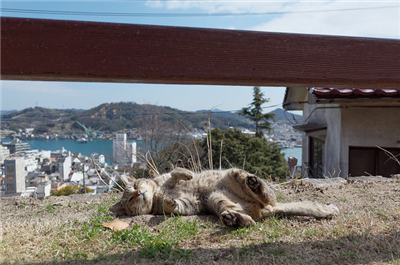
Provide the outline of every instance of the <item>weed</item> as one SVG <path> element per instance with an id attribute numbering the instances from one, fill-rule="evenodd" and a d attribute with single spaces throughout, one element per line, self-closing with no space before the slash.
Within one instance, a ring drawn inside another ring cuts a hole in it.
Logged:
<path id="1" fill-rule="evenodd" d="M 164 222 L 163 226 L 159 229 L 159 233 L 155 235 L 151 234 L 147 229 L 143 229 L 139 225 L 135 225 L 131 230 L 117 231 L 113 234 L 113 240 L 128 247 L 140 246 L 141 248 L 138 252 L 141 257 L 153 259 L 159 258 L 168 263 L 173 261 L 171 260 L 187 258 L 191 256 L 192 251 L 177 247 L 178 243 L 184 239 L 196 236 L 199 225 L 195 222 L 184 222 L 179 216 L 174 218 L 168 219 L 168 222 Z"/>
<path id="2" fill-rule="evenodd" d="M 265 253 L 270 256 L 283 256 L 285 253 L 285 249 L 283 248 L 271 249 L 269 248 L 265 250 Z"/>
<path id="3" fill-rule="evenodd" d="M 310 237 L 317 236 L 321 233 L 317 230 L 313 229 L 309 230 L 307 230 L 304 232 L 304 236 L 306 237 Z"/>
<path id="4" fill-rule="evenodd" d="M 243 239 L 244 238 L 249 238 L 249 237 L 251 233 L 252 232 L 257 229 L 256 226 L 252 226 L 254 227 L 245 227 L 239 228 L 235 230 L 232 230 L 231 235 L 234 237 L 238 237 Z"/>
<path id="5" fill-rule="evenodd" d="M 48 212 L 54 215 L 58 215 L 57 214 L 59 211 L 54 205 L 50 204 L 48 205 L 42 209 L 37 212 L 38 214 L 42 212 Z"/>
<path id="6" fill-rule="evenodd" d="M 330 265 L 333 263 L 323 260 L 325 261 L 317 260 L 316 263 L 320 265 Z"/>
<path id="7" fill-rule="evenodd" d="M 140 229 L 139 225 L 135 225 L 131 230 L 120 231 L 116 231 L 113 235 L 113 239 L 117 242 L 127 246 L 128 247 L 132 247 L 137 245 L 138 244 L 153 240 L 154 236 L 149 233 L 146 229 Z"/>
<path id="8" fill-rule="evenodd" d="M 250 246 L 251 247 L 246 247 L 240 248 L 238 249 L 238 253 L 240 257 L 248 257 L 253 255 L 253 251 L 254 252 L 252 247 Z"/>
<path id="9" fill-rule="evenodd" d="M 276 197 L 277 202 L 282 202 L 280 203 L 286 202 L 286 198 L 281 194 L 278 194 Z"/>
<path id="10" fill-rule="evenodd" d="M 347 202 L 347 198 L 345 197 L 339 197 L 338 200 L 342 202 Z"/>
<path id="11" fill-rule="evenodd" d="M 347 252 L 341 252 L 339 253 L 345 257 L 349 258 L 354 259 L 356 258 L 356 254 L 354 252 L 350 251 L 345 251 Z"/>

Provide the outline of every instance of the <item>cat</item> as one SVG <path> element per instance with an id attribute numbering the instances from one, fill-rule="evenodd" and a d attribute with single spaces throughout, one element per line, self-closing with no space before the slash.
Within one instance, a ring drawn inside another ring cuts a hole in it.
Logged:
<path id="1" fill-rule="evenodd" d="M 216 214 L 224 225 L 236 227 L 247 227 L 255 225 L 255 221 L 266 218 L 274 214 L 308 216 L 319 218 L 329 218 L 339 214 L 339 209 L 334 205 L 308 201 L 291 203 L 278 203 L 274 192 L 267 183 L 255 175 L 239 169 L 234 168 L 225 170 L 211 170 L 198 173 L 182 168 L 176 168 L 169 173 L 161 175 L 153 179 L 138 179 L 130 184 L 126 178 L 122 179 L 127 185 L 120 201 L 110 207 L 110 211 L 116 214 L 123 214 L 131 216 L 146 214 L 172 214 L 187 215 Z"/>

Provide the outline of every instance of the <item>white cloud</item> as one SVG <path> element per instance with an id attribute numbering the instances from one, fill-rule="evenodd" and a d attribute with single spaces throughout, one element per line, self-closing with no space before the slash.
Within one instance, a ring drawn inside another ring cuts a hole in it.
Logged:
<path id="1" fill-rule="evenodd" d="M 303 33 L 354 36 L 371 37 L 394 38 L 400 38 L 400 7 L 383 8 L 356 10 L 354 9 L 372 7 L 393 6 L 393 2 L 389 3 L 381 2 L 371 2 L 363 1 L 347 2 L 337 1 L 328 3 L 319 3 L 315 5 L 314 10 L 341 10 L 343 11 L 327 12 L 329 11 L 302 14 L 300 13 L 288 13 L 280 17 L 256 26 L 251 29 L 253 30 L 279 32 Z M 305 2 L 301 2 L 286 8 L 286 10 L 298 11 L 305 10 L 310 10 Z"/>
<path id="2" fill-rule="evenodd" d="M 148 1 L 146 4 L 154 8 L 176 9 L 186 10 L 191 9 L 197 9 L 212 13 L 267 12 L 275 13 L 275 15 L 264 15 L 265 22 L 256 25 L 249 26 L 249 30 L 280 32 L 302 33 L 336 35 L 395 38 L 400 38 L 400 7 L 399 0 L 386 0 L 382 1 L 370 0 L 354 0 L 350 1 L 346 0 L 305 0 L 291 1 L 251 0 L 247 1 L 239 0 L 233 0 L 229 1 L 221 0 L 200 1 L 190 0 L 170 0 L 166 1 Z M 251 25 L 252 21 L 251 17 L 238 17 L 238 19 L 247 19 L 249 24 Z M 393 6 L 390 8 L 380 8 L 385 6 Z M 256 20 L 259 21 L 259 15 Z M 398 5 L 399 7 L 392 7 Z"/>
<path id="3" fill-rule="evenodd" d="M 198 0 L 200 1 L 192 0 L 169 0 L 165 1 L 148 1 L 147 5 L 154 8 L 179 9 L 187 10 L 192 8 L 204 10 L 211 13 L 220 12 L 230 12 L 234 13 L 241 12 L 259 12 L 271 10 L 275 10 L 285 5 L 285 1 L 258 0 L 250 0 L 246 1 L 240 0 L 232 0 L 228 1 L 224 0 Z"/>

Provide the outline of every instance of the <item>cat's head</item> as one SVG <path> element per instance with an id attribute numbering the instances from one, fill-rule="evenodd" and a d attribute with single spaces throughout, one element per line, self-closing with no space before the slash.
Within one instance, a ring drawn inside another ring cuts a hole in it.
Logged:
<path id="1" fill-rule="evenodd" d="M 153 196 L 157 186 L 155 182 L 151 180 L 147 179 L 138 179 L 133 182 L 129 182 L 127 179 L 122 177 L 124 182 L 126 183 L 126 187 L 124 192 L 120 201 L 109 208 L 110 211 L 117 214 L 124 214 L 132 216 L 143 214 L 150 214 L 152 209 L 153 203 Z"/>

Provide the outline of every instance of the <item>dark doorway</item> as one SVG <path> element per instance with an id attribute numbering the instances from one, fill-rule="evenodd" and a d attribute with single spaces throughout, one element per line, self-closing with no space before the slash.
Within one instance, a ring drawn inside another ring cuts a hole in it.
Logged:
<path id="1" fill-rule="evenodd" d="M 309 157 L 310 165 L 309 172 L 312 177 L 317 178 L 323 178 L 324 161 L 325 157 L 325 141 L 319 138 L 314 137 L 310 137 L 310 159 Z"/>
<path id="2" fill-rule="evenodd" d="M 396 161 L 392 159 L 382 150 L 376 147 L 349 147 L 349 175 L 352 176 L 378 175 L 386 177 L 389 177 L 393 174 L 400 174 L 400 164 Z M 383 148 L 395 156 L 400 160 L 400 148 Z"/>

